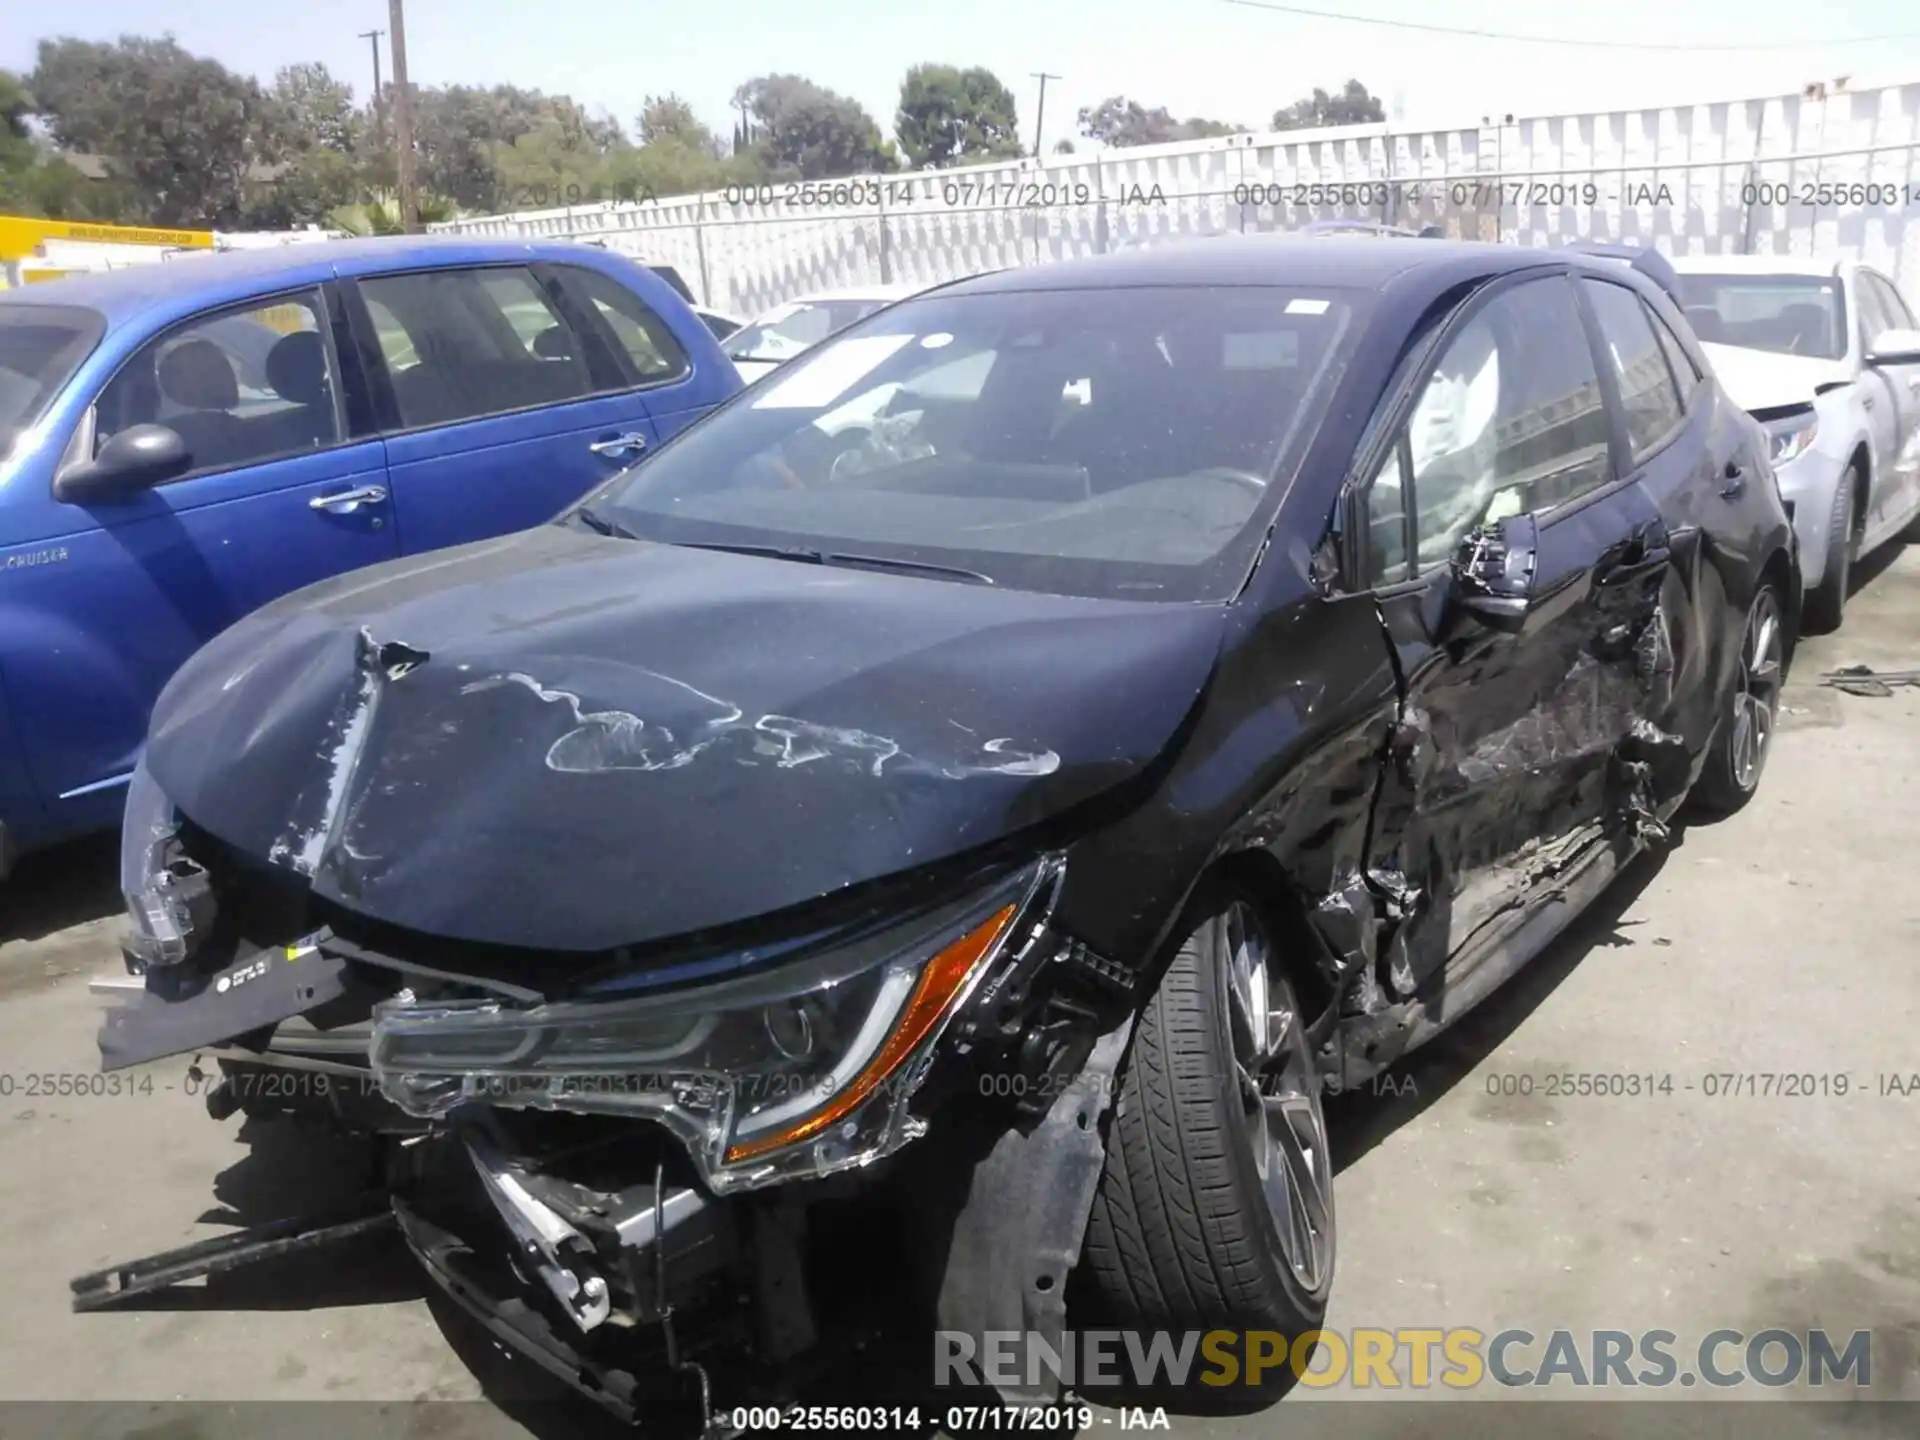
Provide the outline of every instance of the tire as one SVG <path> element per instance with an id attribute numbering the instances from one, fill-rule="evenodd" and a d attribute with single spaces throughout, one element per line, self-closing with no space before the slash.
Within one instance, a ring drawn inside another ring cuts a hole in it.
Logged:
<path id="1" fill-rule="evenodd" d="M 1077 1281 L 1082 1303 L 1108 1326 L 1145 1331 L 1279 1331 L 1286 1346 L 1324 1321 L 1333 1272 L 1334 1242 L 1332 1187 L 1324 1116 L 1301 1006 L 1253 906 L 1233 891 L 1218 891 L 1197 902 L 1183 940 L 1139 1018 L 1109 1133 Z M 1124 1387 L 1128 1400 L 1194 1412 L 1231 1413 L 1259 1409 L 1277 1399 L 1295 1378 L 1284 1363 L 1265 1370 L 1259 1385 L 1198 1385 L 1209 1366 L 1197 1355 L 1184 1387 L 1173 1387 L 1163 1375 Z M 1244 1016 L 1265 1008 L 1267 1065 L 1253 1062 L 1261 1046 Z M 1320 1179 L 1308 1194 L 1294 1180 L 1303 1173 Z M 1263 1081 L 1249 1094 L 1248 1065 Z"/>
<path id="2" fill-rule="evenodd" d="M 1785 619 L 1779 594 L 1772 582 L 1762 581 L 1751 603 L 1742 629 L 1738 667 L 1704 767 L 1689 799 L 1708 817 L 1728 816 L 1742 808 L 1756 793 L 1775 729 L 1785 666 Z"/>
<path id="3" fill-rule="evenodd" d="M 1802 621 L 1810 633 L 1832 633 L 1842 625 L 1856 546 L 1855 532 L 1857 473 L 1850 465 L 1838 482 L 1831 512 L 1825 563 L 1821 583 L 1805 596 Z"/>

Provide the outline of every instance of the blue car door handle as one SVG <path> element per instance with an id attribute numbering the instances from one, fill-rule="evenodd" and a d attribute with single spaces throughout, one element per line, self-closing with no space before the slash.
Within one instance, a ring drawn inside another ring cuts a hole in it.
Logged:
<path id="1" fill-rule="evenodd" d="M 644 451 L 647 445 L 647 439 L 644 434 L 637 432 L 628 432 L 590 443 L 589 450 L 596 455 L 618 455 L 626 453 L 636 453 Z"/>
<path id="2" fill-rule="evenodd" d="M 335 494 L 312 497 L 309 503 L 311 509 L 339 514 L 353 514 L 364 504 L 375 504 L 387 500 L 388 490 L 382 485 L 367 485 Z"/>

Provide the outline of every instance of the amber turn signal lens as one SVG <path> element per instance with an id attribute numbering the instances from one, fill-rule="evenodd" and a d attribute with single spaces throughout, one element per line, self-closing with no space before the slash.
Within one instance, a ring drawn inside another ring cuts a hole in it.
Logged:
<path id="1" fill-rule="evenodd" d="M 1016 912 L 1011 903 L 935 955 L 925 966 L 897 1025 L 871 1062 L 837 1095 L 817 1111 L 786 1128 L 728 1148 L 724 1162 L 732 1165 L 811 1138 L 826 1130 L 855 1109 L 908 1058 L 915 1053 L 952 1004 L 980 960 L 1000 938 Z"/>

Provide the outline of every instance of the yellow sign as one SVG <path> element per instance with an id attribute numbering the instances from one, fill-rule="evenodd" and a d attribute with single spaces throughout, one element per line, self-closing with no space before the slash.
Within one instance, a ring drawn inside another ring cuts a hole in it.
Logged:
<path id="1" fill-rule="evenodd" d="M 33 257 L 46 240 L 63 240 L 96 243 L 152 245 L 180 248 L 213 248 L 216 239 L 211 231 L 122 226 L 51 220 L 14 216 L 0 216 L 0 262 L 21 260 Z"/>

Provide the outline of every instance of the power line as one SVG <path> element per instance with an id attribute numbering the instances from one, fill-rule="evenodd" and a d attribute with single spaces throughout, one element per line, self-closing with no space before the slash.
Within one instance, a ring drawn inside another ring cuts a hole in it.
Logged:
<path id="1" fill-rule="evenodd" d="M 1803 50 L 1809 48 L 1810 39 L 1759 44 L 1659 43 L 1526 34 L 1359 15 L 1261 0 L 1223 0 L 1227 4 L 1311 18 L 1453 36 L 1588 49 L 1706 53 Z M 1820 36 L 1822 45 L 1857 45 L 1920 38 L 1920 32 L 1904 32 L 1895 34 L 1828 39 Z"/>

